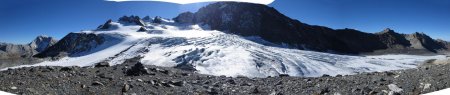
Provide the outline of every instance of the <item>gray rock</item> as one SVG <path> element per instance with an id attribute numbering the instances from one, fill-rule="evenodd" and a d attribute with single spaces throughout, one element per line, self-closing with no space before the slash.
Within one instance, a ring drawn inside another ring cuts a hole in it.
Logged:
<path id="1" fill-rule="evenodd" d="M 130 89 L 130 85 L 126 84 L 125 83 L 122 89 L 122 92 L 128 92 Z"/>
<path id="2" fill-rule="evenodd" d="M 19 89 L 17 87 L 13 86 L 9 88 L 13 90 Z"/>
<path id="3" fill-rule="evenodd" d="M 98 81 L 95 81 L 91 84 L 94 86 L 104 86 L 104 84 Z"/>
<path id="4" fill-rule="evenodd" d="M 99 67 L 109 67 L 111 65 L 107 62 L 102 62 L 98 63 L 94 66 L 98 68 Z"/>
<path id="5" fill-rule="evenodd" d="M 142 63 L 139 62 L 137 63 L 132 67 L 130 68 L 132 69 L 127 70 L 126 74 L 129 76 L 137 76 L 150 74 L 149 73 L 147 69 Z"/>

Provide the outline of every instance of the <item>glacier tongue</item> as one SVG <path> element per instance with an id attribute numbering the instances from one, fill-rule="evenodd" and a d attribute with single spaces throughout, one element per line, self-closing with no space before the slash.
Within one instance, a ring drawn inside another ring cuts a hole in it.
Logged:
<path id="1" fill-rule="evenodd" d="M 148 65 L 152 65 L 168 67 L 177 67 L 192 68 L 203 74 L 217 75 L 258 77 L 277 76 L 280 74 L 288 74 L 292 76 L 317 77 L 324 74 L 333 75 L 341 74 L 342 75 L 354 74 L 362 72 L 371 72 L 415 68 L 420 63 L 429 59 L 436 59 L 445 58 L 445 56 L 424 56 L 402 55 L 358 56 L 341 55 L 301 50 L 284 48 L 274 46 L 262 45 L 261 42 L 268 43 L 257 37 L 251 37 L 251 41 L 247 38 L 212 30 L 203 30 L 209 28 L 206 26 L 177 24 L 166 20 L 163 24 L 148 23 L 145 27 L 148 31 L 144 32 L 136 32 L 142 26 L 124 25 L 114 22 L 110 23 L 118 29 L 98 31 L 85 31 L 83 32 L 110 36 L 112 40 L 105 43 L 82 55 L 75 57 L 66 57 L 56 61 L 47 61 L 40 64 L 19 66 L 14 68 L 32 66 L 92 66 L 99 62 L 106 61 L 113 65 L 122 63 L 127 59 L 138 57 L 142 57 L 141 62 Z"/>

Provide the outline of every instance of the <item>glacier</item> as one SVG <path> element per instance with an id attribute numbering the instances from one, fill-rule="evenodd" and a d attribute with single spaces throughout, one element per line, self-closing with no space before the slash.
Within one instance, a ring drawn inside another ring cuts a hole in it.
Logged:
<path id="1" fill-rule="evenodd" d="M 338 75 L 348 75 L 366 72 L 376 72 L 416 68 L 421 63 L 430 59 L 443 59 L 447 57 L 443 55 L 428 56 L 408 55 L 377 55 L 371 56 L 343 55 L 295 49 L 291 49 L 272 43 L 265 41 L 259 37 L 245 37 L 214 30 L 210 30 L 208 25 L 194 24 L 180 24 L 170 20 L 163 20 L 162 24 L 146 22 L 145 28 L 149 30 L 145 32 L 136 32 L 142 27 L 137 25 L 123 24 L 116 22 L 112 22 L 114 29 L 100 30 L 82 31 L 79 33 L 92 33 L 107 38 L 106 42 L 88 51 L 78 53 L 77 56 L 69 56 L 53 61 L 47 61 L 31 65 L 24 65 L 10 68 L 30 67 L 35 66 L 72 66 L 91 67 L 100 62 L 107 62 L 111 65 L 122 64 L 125 60 L 137 57 L 141 57 L 140 62 L 147 65 L 153 65 L 165 67 L 189 67 L 195 69 L 198 73 L 218 76 L 222 75 L 236 77 L 236 76 L 259 77 L 277 76 L 281 74 L 287 74 L 291 76 L 308 77 L 318 77 L 325 74 L 333 76 Z"/>

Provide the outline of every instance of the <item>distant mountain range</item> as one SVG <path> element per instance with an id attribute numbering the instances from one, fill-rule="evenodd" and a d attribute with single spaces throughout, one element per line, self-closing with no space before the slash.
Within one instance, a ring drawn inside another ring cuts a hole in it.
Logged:
<path id="1" fill-rule="evenodd" d="M 43 51 L 49 47 L 57 43 L 57 40 L 51 37 L 45 36 L 38 36 L 33 41 L 28 44 L 18 44 L 4 43 L 0 43 L 0 59 L 8 59 L 23 58 L 27 58 L 31 57 L 36 54 Z"/>

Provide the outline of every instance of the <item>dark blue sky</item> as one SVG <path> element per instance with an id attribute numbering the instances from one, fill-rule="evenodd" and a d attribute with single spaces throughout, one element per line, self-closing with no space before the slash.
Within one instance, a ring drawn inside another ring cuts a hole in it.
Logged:
<path id="1" fill-rule="evenodd" d="M 347 28 L 351 28 L 367 32 L 378 32 L 386 28 L 390 28 L 402 33 L 424 32 L 435 38 L 450 40 L 450 0 L 277 0 L 269 5 L 276 8 L 282 13 L 290 17 L 301 21 L 308 24 L 325 26 L 336 29 Z M 21 43 L 27 43 L 39 35 L 46 35 L 55 37 L 59 39 L 71 32 L 77 32 L 81 30 L 87 30 L 94 29 L 108 19 L 116 19 L 124 15 L 153 16 L 161 16 L 167 18 L 174 18 L 178 13 L 186 11 L 195 11 L 207 3 L 183 5 L 155 2 L 109 2 L 101 0 L 0 0 L 0 42 Z"/>

